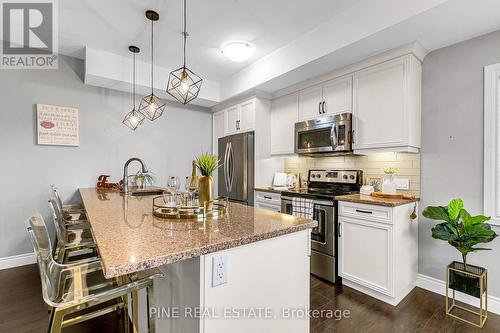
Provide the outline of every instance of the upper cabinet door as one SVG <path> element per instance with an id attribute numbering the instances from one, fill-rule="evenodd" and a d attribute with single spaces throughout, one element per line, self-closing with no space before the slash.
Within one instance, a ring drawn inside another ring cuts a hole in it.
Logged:
<path id="1" fill-rule="evenodd" d="M 225 136 L 224 123 L 224 112 L 218 112 L 213 114 L 213 149 L 214 155 L 217 155 L 218 145 L 218 139 Z"/>
<path id="2" fill-rule="evenodd" d="M 240 120 L 240 116 L 239 115 L 240 111 L 238 105 L 229 108 L 224 111 L 225 127 L 225 134 L 228 135 L 237 133 L 238 131 L 239 124 Z"/>
<path id="3" fill-rule="evenodd" d="M 294 142 L 295 124 L 298 120 L 298 94 L 291 94 L 279 98 L 272 101 L 271 112 L 271 154 L 294 154 Z"/>
<path id="4" fill-rule="evenodd" d="M 322 86 L 318 85 L 301 91 L 300 90 L 298 98 L 299 104 L 299 120 L 307 120 L 311 119 L 316 118 L 322 115 L 322 101 L 323 103 L 322 94 Z"/>
<path id="5" fill-rule="evenodd" d="M 250 100 L 239 104 L 240 114 L 240 119 L 239 117 L 240 122 L 238 124 L 238 131 L 246 131 L 253 130 L 255 127 L 255 101 L 256 100 L 252 99 Z"/>
<path id="6" fill-rule="evenodd" d="M 347 112 L 352 112 L 352 77 L 353 76 L 349 75 L 332 80 L 324 83 L 323 88 L 324 113 L 327 114 L 335 114 Z"/>
<path id="7" fill-rule="evenodd" d="M 355 73 L 353 81 L 353 110 L 354 150 L 375 148 L 398 147 L 408 145 L 408 126 L 406 102 L 407 98 L 407 83 L 406 79 L 407 69 L 405 58 L 401 58 L 376 65 Z"/>

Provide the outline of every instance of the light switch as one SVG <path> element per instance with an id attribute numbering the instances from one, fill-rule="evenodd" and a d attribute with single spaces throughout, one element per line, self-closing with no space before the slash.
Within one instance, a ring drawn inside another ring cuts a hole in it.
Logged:
<path id="1" fill-rule="evenodd" d="M 409 179 L 407 178 L 395 178 L 394 181 L 396 185 L 396 188 L 400 190 L 409 190 L 410 188 L 409 183 Z"/>

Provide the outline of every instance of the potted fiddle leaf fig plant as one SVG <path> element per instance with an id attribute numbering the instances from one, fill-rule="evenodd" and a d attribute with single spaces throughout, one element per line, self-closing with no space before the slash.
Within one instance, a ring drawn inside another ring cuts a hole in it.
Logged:
<path id="1" fill-rule="evenodd" d="M 200 171 L 201 175 L 198 179 L 199 201 L 202 206 L 204 202 L 213 200 L 213 179 L 212 174 L 222 165 L 219 160 L 217 156 L 208 153 L 204 153 L 195 158 L 195 162 L 196 168 Z"/>
<path id="2" fill-rule="evenodd" d="M 467 255 L 472 252 L 491 249 L 481 247 L 477 247 L 478 244 L 487 243 L 495 239 L 498 236 L 487 222 L 491 218 L 483 215 L 472 216 L 465 208 L 462 199 L 454 199 L 446 206 L 427 206 L 422 213 L 424 217 L 435 220 L 444 221 L 432 227 L 432 238 L 446 241 L 452 246 L 456 248 L 461 254 L 463 262 L 461 263 L 454 261 L 448 266 L 449 278 L 449 288 L 477 297 L 481 297 L 480 282 L 480 278 L 486 279 L 485 269 L 484 268 L 467 264 Z M 485 279 L 482 286 L 486 285 Z"/>

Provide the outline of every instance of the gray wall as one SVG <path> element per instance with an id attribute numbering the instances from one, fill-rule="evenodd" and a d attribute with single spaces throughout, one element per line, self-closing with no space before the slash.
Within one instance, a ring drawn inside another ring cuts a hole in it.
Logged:
<path id="1" fill-rule="evenodd" d="M 424 59 L 423 70 L 423 100 L 422 119 L 421 184 L 422 208 L 428 205 L 446 205 L 451 198 L 462 197 L 466 207 L 472 214 L 481 214 L 483 209 L 483 66 L 500 62 L 500 32 L 495 32 L 432 52 Z M 445 266 L 453 260 L 462 260 L 458 252 L 445 242 L 432 239 L 430 230 L 434 222 L 422 218 L 419 227 L 419 273 L 445 280 Z M 500 296 L 500 238 L 486 245 L 494 250 L 474 253 L 468 256 L 469 263 L 483 266 L 489 269 L 490 295 Z M 496 232 L 500 234 L 500 227 L 495 227 Z"/>
<path id="2" fill-rule="evenodd" d="M 83 61 L 62 56 L 59 61 L 59 70 L 0 70 L 0 171 L 2 187 L 0 194 L 0 258 L 32 252 L 24 227 L 24 220 L 32 213 L 41 212 L 44 216 L 48 215 L 47 199 L 49 194 L 49 185 L 53 183 L 59 187 L 64 197 L 73 201 L 78 200 L 77 188 L 95 186 L 97 175 L 110 174 L 115 182 L 121 178 L 124 163 L 130 156 L 137 156 L 144 159 L 150 171 L 154 172 L 159 185 L 165 185 L 167 175 L 176 175 L 182 178 L 191 174 L 191 161 L 195 155 L 211 149 L 212 126 L 211 114 L 204 109 L 193 107 L 186 108 L 174 103 L 168 104 L 164 116 L 153 123 L 148 121 L 134 133 L 120 123 L 131 106 L 131 94 L 84 85 L 81 79 L 84 66 Z M 42 146 L 36 144 L 36 118 L 35 107 L 37 103 L 75 107 L 79 109 L 80 133 L 80 147 Z M 131 172 L 139 168 L 131 165 Z"/>

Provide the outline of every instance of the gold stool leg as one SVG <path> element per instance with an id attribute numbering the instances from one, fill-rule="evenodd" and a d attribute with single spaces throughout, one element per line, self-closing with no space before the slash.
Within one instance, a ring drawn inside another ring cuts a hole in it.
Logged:
<path id="1" fill-rule="evenodd" d="M 138 323 L 138 294 L 136 290 L 133 290 L 131 293 L 132 313 L 132 319 L 133 329 L 133 333 L 138 333 L 138 327 L 137 329 Z"/>
<path id="2" fill-rule="evenodd" d="M 59 309 L 55 308 L 54 309 L 52 312 L 52 318 L 49 328 L 49 332 L 52 333 L 60 333 L 62 328 L 62 325 L 64 314 L 57 310 Z"/>
<path id="3" fill-rule="evenodd" d="M 152 316 L 150 314 L 150 310 L 153 305 L 154 307 L 154 296 L 153 283 L 151 283 L 151 285 L 147 287 L 147 307 L 148 323 L 148 327 L 149 333 L 155 333 L 155 321 L 156 319 Z"/>

